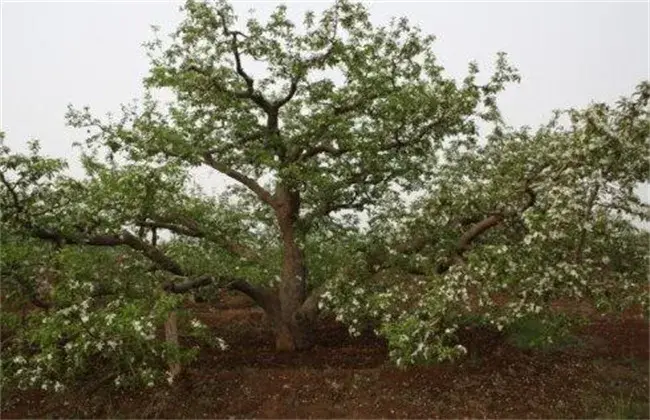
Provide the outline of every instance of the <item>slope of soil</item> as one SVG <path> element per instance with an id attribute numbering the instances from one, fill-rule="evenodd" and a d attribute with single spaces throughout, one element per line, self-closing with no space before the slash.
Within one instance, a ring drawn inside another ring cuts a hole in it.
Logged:
<path id="1" fill-rule="evenodd" d="M 205 348 L 197 360 L 185 368 L 173 385 L 132 393 L 113 391 L 101 383 L 61 396 L 52 397 L 33 392 L 15 396 L 2 404 L 2 418 L 50 417 L 73 418 L 354 418 L 484 418 L 614 418 L 648 418 L 648 324 L 639 318 L 599 319 L 577 332 L 581 344 L 546 351 L 518 349 L 497 332 L 481 329 L 470 329 L 463 333 L 469 352 L 468 357 L 457 363 L 434 366 L 399 369 L 387 364 L 385 343 L 371 335 L 352 340 L 341 325 L 328 321 L 319 326 L 317 345 L 312 351 L 301 353 L 275 353 L 268 324 L 262 313 L 241 303 L 231 302 L 228 308 L 214 309 L 198 303 L 194 311 L 217 335 L 226 339 L 231 348 L 225 352 Z"/>

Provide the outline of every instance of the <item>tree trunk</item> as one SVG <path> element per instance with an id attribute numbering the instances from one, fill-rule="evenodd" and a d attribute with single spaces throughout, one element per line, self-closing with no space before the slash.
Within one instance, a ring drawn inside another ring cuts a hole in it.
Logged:
<path id="1" fill-rule="evenodd" d="M 313 327 L 315 323 L 317 312 L 312 306 L 303 305 L 299 306 L 298 310 L 287 317 L 283 316 L 279 295 L 274 294 L 263 302 L 259 302 L 270 320 L 273 326 L 276 342 L 276 350 L 281 351 L 288 351 L 305 350 L 311 348 L 313 344 Z"/>
<path id="2" fill-rule="evenodd" d="M 176 311 L 171 311 L 164 325 L 165 331 L 165 341 L 173 346 L 178 347 L 179 342 L 178 342 L 177 319 L 177 315 Z M 180 373 L 181 369 L 180 363 L 174 361 L 169 364 L 169 370 L 172 380 Z"/>
<path id="3" fill-rule="evenodd" d="M 302 322 L 301 320 L 297 319 L 292 320 L 288 323 L 282 319 L 276 319 L 273 323 L 275 328 L 276 350 L 281 351 L 298 351 L 310 349 L 314 343 L 313 337 L 314 329 L 314 322 Z"/>
<path id="4" fill-rule="evenodd" d="M 276 214 L 281 232 L 283 251 L 281 278 L 278 295 L 279 301 L 279 309 L 270 314 L 275 327 L 276 337 L 276 346 L 277 350 L 290 351 L 307 349 L 312 346 L 314 316 L 310 313 L 303 312 L 303 304 L 306 299 L 306 292 L 307 272 L 303 252 L 298 241 L 299 232 L 297 232 L 296 225 L 299 209 L 299 196 L 297 192 L 292 192 L 287 188 L 280 186 L 277 192 L 280 204 L 276 210 Z"/>

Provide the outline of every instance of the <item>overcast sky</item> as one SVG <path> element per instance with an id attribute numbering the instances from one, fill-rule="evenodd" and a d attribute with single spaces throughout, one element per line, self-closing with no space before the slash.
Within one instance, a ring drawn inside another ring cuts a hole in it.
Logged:
<path id="1" fill-rule="evenodd" d="M 499 102 L 510 125 L 535 125 L 545 122 L 553 109 L 587 105 L 591 101 L 612 101 L 631 92 L 638 82 L 649 78 L 649 6 L 647 2 L 483 3 L 396 2 L 369 2 L 372 19 L 378 23 L 386 22 L 391 16 L 405 16 L 438 38 L 436 49 L 440 61 L 453 76 L 462 77 L 470 60 L 477 60 L 482 68 L 488 69 L 498 51 L 506 51 L 523 76 L 522 84 L 511 86 Z M 3 2 L 2 7 L 2 98 L 1 127 L 7 134 L 7 142 L 14 149 L 23 148 L 28 138 L 40 138 L 45 154 L 64 156 L 72 154 L 71 142 L 82 139 L 83 134 L 64 127 L 64 113 L 69 102 L 78 107 L 88 105 L 99 115 L 119 109 L 119 104 L 141 96 L 141 80 L 147 71 L 148 63 L 141 43 L 151 38 L 150 24 L 160 25 L 164 34 L 170 32 L 181 18 L 178 2 L 110 2 L 60 3 L 50 1 L 41 3 Z M 323 2 L 291 1 L 288 13 L 298 21 L 306 9 L 320 10 L 329 4 Z M 236 9 L 244 15 L 252 7 L 265 16 L 277 2 L 235 2 Z M 202 181 L 213 185 L 219 182 L 214 176 L 203 174 Z"/>

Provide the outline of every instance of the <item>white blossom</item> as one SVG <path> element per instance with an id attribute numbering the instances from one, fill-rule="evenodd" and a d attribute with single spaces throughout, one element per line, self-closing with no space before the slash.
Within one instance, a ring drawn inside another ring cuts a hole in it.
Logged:
<path id="1" fill-rule="evenodd" d="M 467 349 L 462 345 L 459 344 L 455 346 L 455 349 L 461 353 L 462 354 L 467 354 Z"/>

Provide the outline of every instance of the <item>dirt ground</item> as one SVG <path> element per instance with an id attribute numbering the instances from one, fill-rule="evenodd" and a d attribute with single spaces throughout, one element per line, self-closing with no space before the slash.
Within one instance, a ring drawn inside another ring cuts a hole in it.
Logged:
<path id="1" fill-rule="evenodd" d="M 319 325 L 317 346 L 307 353 L 275 353 L 271 333 L 262 312 L 234 299 L 222 309 L 196 303 L 196 315 L 231 346 L 226 352 L 204 348 L 196 361 L 186 367 L 174 384 L 135 393 L 114 391 L 100 383 L 64 395 L 50 396 L 34 392 L 20 394 L 2 402 L 1 418 L 365 418 L 648 418 L 649 341 L 647 321 L 632 317 L 596 319 L 575 333 L 579 344 L 547 350 L 526 350 L 515 347 L 498 332 L 482 329 L 472 329 L 462 332 L 470 354 L 459 362 L 434 366 L 400 369 L 388 364 L 386 344 L 373 336 L 351 339 L 343 326 L 331 321 Z"/>

